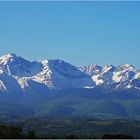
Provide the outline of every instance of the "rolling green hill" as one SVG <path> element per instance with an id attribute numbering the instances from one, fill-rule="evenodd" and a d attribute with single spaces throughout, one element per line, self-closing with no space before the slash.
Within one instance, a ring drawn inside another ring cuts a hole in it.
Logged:
<path id="1" fill-rule="evenodd" d="M 68 89 L 70 90 L 55 91 L 46 93 L 24 94 L 10 94 L 0 95 L 0 118 L 4 118 L 5 115 L 7 117 L 12 116 L 16 116 L 20 118 L 25 117 L 57 117 L 61 118 L 77 116 L 80 117 L 93 117 L 103 119 L 140 119 L 140 112 L 139 108 L 140 104 L 140 92 L 135 90 L 119 91 L 112 91 L 105 89 Z"/>

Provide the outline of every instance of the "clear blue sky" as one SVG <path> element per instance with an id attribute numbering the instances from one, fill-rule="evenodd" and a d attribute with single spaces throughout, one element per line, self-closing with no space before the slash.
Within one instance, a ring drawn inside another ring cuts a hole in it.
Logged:
<path id="1" fill-rule="evenodd" d="M 30 60 L 41 60 L 45 58 L 52 59 L 57 58 L 62 59 L 78 66 L 95 63 L 100 65 L 113 64 L 115 65 L 123 63 L 130 63 L 135 66 L 140 68 L 140 2 L 0 2 L 0 55 L 12 52 L 22 56 Z"/>

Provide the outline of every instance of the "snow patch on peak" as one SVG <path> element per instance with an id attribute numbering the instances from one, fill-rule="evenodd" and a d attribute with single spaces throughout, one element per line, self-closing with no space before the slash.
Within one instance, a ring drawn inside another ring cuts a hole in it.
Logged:
<path id="1" fill-rule="evenodd" d="M 120 76 L 120 72 L 114 72 L 113 75 L 112 79 L 114 80 L 112 81 L 119 82 L 120 82 L 122 78 L 122 76 Z"/>
<path id="2" fill-rule="evenodd" d="M 4 84 L 3 81 L 0 80 L 0 90 L 3 91 L 7 91 L 7 89 Z"/>
<path id="3" fill-rule="evenodd" d="M 99 75 L 93 75 L 92 77 L 93 81 L 97 84 L 95 85 L 99 85 L 103 84 L 104 81 L 101 79 L 99 79 Z"/>
<path id="4" fill-rule="evenodd" d="M 13 58 L 11 57 L 16 57 L 18 56 L 14 53 L 9 53 L 4 55 L 1 57 Z"/>
<path id="5" fill-rule="evenodd" d="M 110 72 L 114 71 L 115 67 L 116 66 L 110 65 L 106 66 L 104 66 L 102 72 L 103 73 L 109 72 L 110 70 Z"/>
<path id="6" fill-rule="evenodd" d="M 46 59 L 40 62 L 44 65 L 48 65 L 48 62 L 50 62 Z"/>
<path id="7" fill-rule="evenodd" d="M 9 57 L 14 57 L 12 58 L 17 57 L 19 57 L 14 53 L 10 53 L 6 55 Z"/>
<path id="8" fill-rule="evenodd" d="M 1 74 L 5 73 L 1 70 L 0 69 L 0 74 Z"/>
<path id="9" fill-rule="evenodd" d="M 11 53 L 8 54 L 1 57 L 0 58 L 0 63 L 1 65 L 5 65 L 13 61 L 15 57 L 17 57 L 15 54 Z"/>
<path id="10" fill-rule="evenodd" d="M 129 64 L 125 63 L 127 64 L 122 64 L 117 66 L 116 69 L 117 71 L 121 71 L 128 70 L 136 71 L 136 69 L 133 65 Z"/>
<path id="11" fill-rule="evenodd" d="M 93 65 L 83 66 L 85 67 L 79 67 L 79 70 L 85 73 L 90 76 L 91 76 L 99 74 L 102 69 L 103 68 L 95 64 L 91 64 Z"/>
<path id="12" fill-rule="evenodd" d="M 134 77 L 134 79 L 140 79 L 140 71 L 138 71 Z"/>
<path id="13" fill-rule="evenodd" d="M 26 78 L 17 78 L 17 80 L 22 89 L 26 89 L 24 88 L 28 87 L 28 83 Z"/>

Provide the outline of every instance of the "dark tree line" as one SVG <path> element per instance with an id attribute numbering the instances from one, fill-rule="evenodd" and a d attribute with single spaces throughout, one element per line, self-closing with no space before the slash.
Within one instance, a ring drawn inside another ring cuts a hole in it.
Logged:
<path id="1" fill-rule="evenodd" d="M 36 139 L 38 138 L 35 133 L 35 131 L 31 131 L 31 130 L 26 133 L 23 133 L 23 130 L 19 127 L 12 126 L 8 125 L 0 125 L 0 139 Z M 132 138 L 134 137 L 125 135 L 113 134 L 115 135 L 111 134 L 105 134 L 100 138 L 103 139 L 134 139 Z M 66 136 L 63 138 L 68 139 L 77 139 L 81 137 L 77 137 L 79 136 L 73 134 L 70 134 Z M 53 136 L 50 138 L 56 139 L 57 137 L 58 136 Z"/>
<path id="2" fill-rule="evenodd" d="M 16 139 L 25 138 L 29 139 L 32 138 L 32 139 L 36 138 L 35 132 L 33 131 L 28 131 L 26 134 L 22 132 L 24 131 L 19 127 L 12 126 L 8 125 L 0 125 L 0 139 Z"/>

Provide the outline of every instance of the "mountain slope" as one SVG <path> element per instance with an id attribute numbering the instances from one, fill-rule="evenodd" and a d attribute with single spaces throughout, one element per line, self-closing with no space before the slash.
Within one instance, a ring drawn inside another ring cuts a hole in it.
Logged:
<path id="1" fill-rule="evenodd" d="M 1 91 L 5 91 L 10 88 L 9 85 L 10 87 L 13 83 L 15 85 L 15 89 L 20 89 L 20 92 L 24 91 L 25 93 L 27 88 L 28 89 L 32 89 L 33 92 L 39 91 L 43 88 L 45 93 L 45 88 L 56 89 L 78 88 L 81 88 L 95 85 L 90 76 L 82 72 L 76 67 L 72 65 L 61 60 L 55 59 L 57 60 L 46 60 L 39 62 L 36 61 L 32 62 L 26 60 L 21 57 L 16 55 L 17 54 L 10 54 L 0 57 L 0 67 L 1 73 L 5 73 L 5 77 L 4 74 L 1 79 L 2 79 L 0 83 Z M 9 83 L 4 82 L 8 77 L 12 79 L 12 80 L 9 79 Z M 10 81 L 11 81 L 11 85 L 10 86 Z"/>
<path id="2" fill-rule="evenodd" d="M 12 53 L 13 54 L 8 54 L 1 57 L 0 58 L 0 70 L 1 70 L 8 74 L 9 75 L 23 77 L 28 77 L 28 76 L 30 77 L 34 75 L 35 75 L 42 70 L 42 66 L 41 63 L 35 62 L 30 62 L 17 55 Z"/>
<path id="3" fill-rule="evenodd" d="M 139 80 L 140 82 L 140 74 L 139 70 L 138 70 L 133 66 L 129 64 L 121 64 L 123 65 L 115 66 L 111 65 L 103 67 L 102 67 L 95 65 L 91 65 L 78 68 L 83 72 L 91 76 L 93 81 L 96 83 L 96 86 L 102 86 L 107 88 L 116 89 L 123 89 L 134 88 L 139 89 L 140 87 Z"/>
<path id="4" fill-rule="evenodd" d="M 43 67 L 43 71 L 42 71 L 35 76 L 34 75 L 33 80 L 44 84 L 51 88 L 59 89 L 72 88 L 82 88 L 88 86 L 94 86 L 94 82 L 91 79 L 87 74 L 85 74 L 79 70 L 74 66 L 61 60 L 44 60 L 46 61 L 42 61 Z"/>

